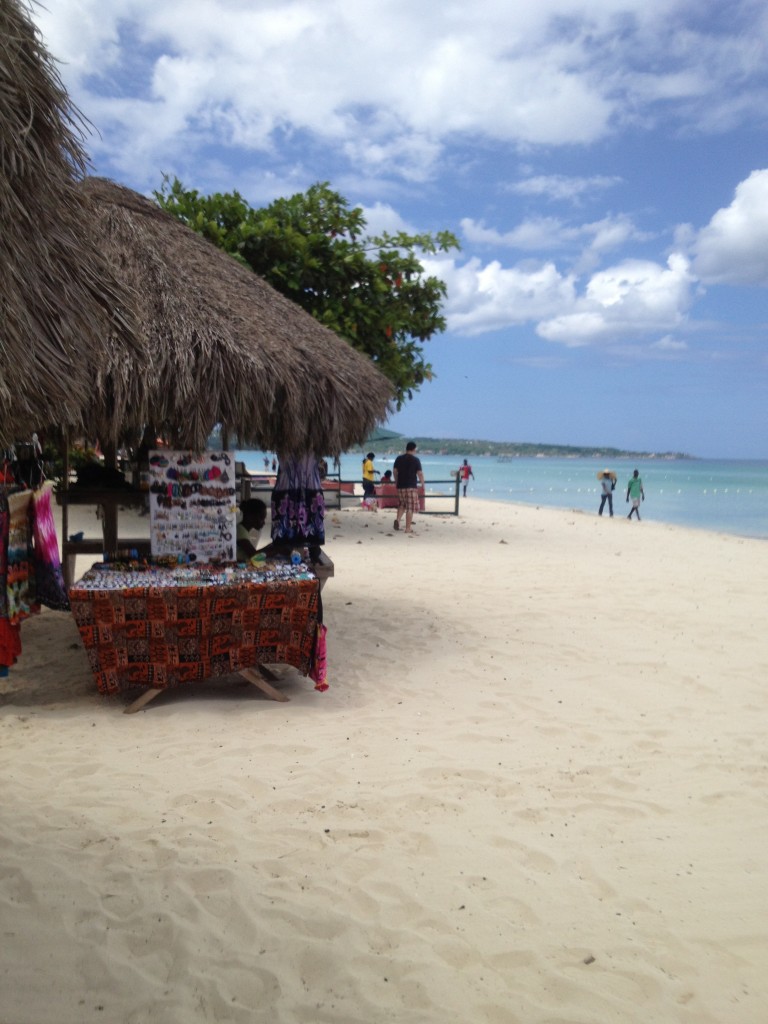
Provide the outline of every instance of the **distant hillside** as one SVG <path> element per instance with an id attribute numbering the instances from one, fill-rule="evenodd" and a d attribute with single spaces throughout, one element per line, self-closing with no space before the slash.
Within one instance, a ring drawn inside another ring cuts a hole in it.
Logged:
<path id="1" fill-rule="evenodd" d="M 604 446 L 575 446 L 520 442 L 501 442 L 473 439 L 455 439 L 420 437 L 414 437 L 380 443 L 378 449 L 381 454 L 401 451 L 406 441 L 411 440 L 416 442 L 422 454 L 454 455 L 464 457 L 477 456 L 514 457 L 590 457 L 610 459 L 625 458 L 687 459 L 692 456 L 679 452 L 649 452 L 633 451 Z"/>

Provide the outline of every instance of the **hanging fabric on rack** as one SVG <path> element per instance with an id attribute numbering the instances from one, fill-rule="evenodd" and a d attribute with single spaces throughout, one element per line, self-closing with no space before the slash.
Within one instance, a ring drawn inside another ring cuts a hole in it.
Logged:
<path id="1" fill-rule="evenodd" d="M 51 497 L 53 489 L 53 481 L 46 481 L 33 495 L 33 530 L 36 597 L 39 603 L 53 609 L 66 611 L 71 609 L 63 577 Z"/>
<path id="2" fill-rule="evenodd" d="M 20 625 L 11 623 L 8 616 L 7 583 L 7 556 L 10 515 L 6 493 L 0 493 L 0 676 L 7 675 L 9 666 L 13 665 L 21 651 Z"/>
<path id="3" fill-rule="evenodd" d="M 54 483 L 47 481 L 36 491 L 0 488 L 0 676 L 6 675 L 21 653 L 20 623 L 32 614 L 39 613 L 41 603 L 55 610 L 69 610 L 69 602 L 63 578 L 51 498 Z"/>
<path id="4" fill-rule="evenodd" d="M 2 490 L 0 494 L 0 620 L 8 618 L 7 587 L 7 556 L 10 514 L 6 491 Z"/>
<path id="5" fill-rule="evenodd" d="M 7 450 L 0 456 L 1 460 L 0 469 L 0 486 L 8 487 L 15 484 L 16 482 L 12 467 L 12 461 L 8 456 Z"/>
<path id="6" fill-rule="evenodd" d="M 9 527 L 7 551 L 7 577 L 6 586 L 8 618 L 12 624 L 18 623 L 40 609 L 36 599 L 35 584 L 32 519 L 32 491 L 22 491 L 8 495 L 9 519 Z"/>

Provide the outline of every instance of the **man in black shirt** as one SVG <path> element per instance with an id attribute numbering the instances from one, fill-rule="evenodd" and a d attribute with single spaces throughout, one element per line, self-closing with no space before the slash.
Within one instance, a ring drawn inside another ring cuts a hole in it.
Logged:
<path id="1" fill-rule="evenodd" d="M 405 453 L 399 455 L 396 459 L 393 466 L 393 474 L 395 483 L 398 489 L 398 507 L 394 526 L 395 530 L 399 530 L 401 517 L 405 512 L 405 533 L 412 533 L 412 521 L 414 512 L 419 509 L 419 486 L 424 487 L 424 477 L 420 460 L 415 454 L 417 447 L 416 442 L 407 442 Z"/>

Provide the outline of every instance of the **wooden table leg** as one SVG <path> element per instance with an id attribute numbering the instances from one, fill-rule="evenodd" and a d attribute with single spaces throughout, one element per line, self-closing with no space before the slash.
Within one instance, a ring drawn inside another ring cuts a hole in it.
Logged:
<path id="1" fill-rule="evenodd" d="M 244 668 L 240 670 L 240 674 L 248 681 L 252 683 L 271 699 L 281 702 L 287 702 L 291 699 L 271 685 L 264 676 L 268 670 L 262 670 L 262 666 L 258 666 L 258 671 L 250 668 Z M 275 678 L 270 672 L 269 674 L 271 678 Z"/>
<path id="2" fill-rule="evenodd" d="M 126 708 L 124 710 L 123 714 L 131 714 L 137 712 L 163 691 L 158 688 L 149 688 L 138 698 Z"/>

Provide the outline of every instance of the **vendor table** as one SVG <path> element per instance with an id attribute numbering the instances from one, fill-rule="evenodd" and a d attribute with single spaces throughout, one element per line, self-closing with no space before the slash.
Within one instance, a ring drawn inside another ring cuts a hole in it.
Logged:
<path id="1" fill-rule="evenodd" d="M 265 664 L 290 664 L 307 676 L 312 669 L 320 628 L 320 581 L 305 567 L 269 562 L 264 569 L 211 567 L 133 568 L 96 564 L 69 591 L 70 603 L 99 691 L 108 695 L 143 686 L 146 692 L 126 710 L 135 712 L 164 689 L 197 683 L 212 677 L 238 672 L 276 701 L 289 699 L 267 683 L 258 669 Z"/>

